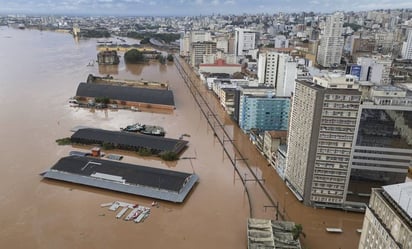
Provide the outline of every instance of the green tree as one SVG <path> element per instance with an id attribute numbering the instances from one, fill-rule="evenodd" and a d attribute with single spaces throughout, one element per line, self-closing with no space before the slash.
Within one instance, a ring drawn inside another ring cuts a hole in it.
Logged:
<path id="1" fill-rule="evenodd" d="M 96 103 L 101 103 L 106 104 L 106 105 L 110 103 L 110 99 L 107 97 L 96 97 L 95 100 Z"/>
<path id="2" fill-rule="evenodd" d="M 158 55 L 157 57 L 159 62 L 162 64 L 165 64 L 166 62 L 166 58 L 162 55 Z"/>
<path id="3" fill-rule="evenodd" d="M 167 60 L 171 62 L 175 59 L 174 58 L 172 54 L 168 54 L 167 56 Z"/>
<path id="4" fill-rule="evenodd" d="M 302 233 L 303 235 L 303 226 L 300 224 L 296 224 L 292 229 L 293 238 L 295 239 L 295 240 L 299 238 Z"/>
<path id="5" fill-rule="evenodd" d="M 56 141 L 58 145 L 67 145 L 71 144 L 71 139 L 70 137 L 66 137 L 66 138 L 57 139 Z"/>
<path id="6" fill-rule="evenodd" d="M 105 142 L 102 144 L 102 148 L 105 150 L 110 150 L 115 149 L 115 146 L 114 145 L 110 143 Z"/>
<path id="7" fill-rule="evenodd" d="M 166 161 L 174 161 L 179 159 L 178 155 L 175 152 L 167 151 L 161 154 L 160 155 L 161 158 Z"/>
<path id="8" fill-rule="evenodd" d="M 141 52 L 136 49 L 132 49 L 128 51 L 124 54 L 124 59 L 126 63 L 137 64 L 137 63 L 141 63 L 145 61 L 145 58 L 142 52 Z"/>
<path id="9" fill-rule="evenodd" d="M 140 148 L 139 148 L 137 152 L 139 156 L 151 156 L 153 154 L 151 150 L 151 149 L 143 147 L 142 147 Z"/>

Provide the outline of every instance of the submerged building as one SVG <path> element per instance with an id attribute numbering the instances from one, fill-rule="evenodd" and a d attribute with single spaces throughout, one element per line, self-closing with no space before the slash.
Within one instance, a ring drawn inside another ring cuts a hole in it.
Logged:
<path id="1" fill-rule="evenodd" d="M 106 97 L 112 101 L 116 101 L 118 104 L 131 106 L 151 108 L 168 109 L 174 109 L 175 107 L 173 92 L 169 90 L 159 89 L 152 89 L 137 87 L 119 86 L 113 85 L 85 83 L 80 83 L 77 89 L 76 96 L 79 98 L 90 99 Z"/>
<path id="2" fill-rule="evenodd" d="M 159 154 L 165 152 L 172 152 L 179 155 L 186 147 L 189 142 L 181 139 L 176 139 L 153 136 L 133 133 L 90 128 L 84 128 L 76 131 L 71 137 L 71 142 L 82 144 L 90 144 L 109 145 L 115 148 L 127 150 L 138 151 L 141 149 L 147 149 L 153 154 Z"/>
<path id="3" fill-rule="evenodd" d="M 307 205 L 318 206 L 339 207 L 344 203 L 347 180 L 350 170 L 349 164 L 353 139 L 356 126 L 356 120 L 361 99 L 361 93 L 357 90 L 358 84 L 353 76 L 347 75 L 332 74 L 322 77 L 315 77 L 313 81 L 301 80 L 296 80 L 296 87 L 292 107 L 287 152 L 287 165 L 285 171 L 286 183 L 299 199 Z"/>
<path id="4" fill-rule="evenodd" d="M 187 173 L 161 169 L 112 161 L 80 156 L 68 156 L 61 159 L 47 171 L 41 174 L 46 178 L 85 185 L 105 189 L 147 197 L 179 203 L 182 203 L 199 178 L 195 173 Z"/>
<path id="5" fill-rule="evenodd" d="M 97 57 L 97 61 L 99 65 L 117 65 L 120 63 L 119 58 L 116 51 L 112 50 L 113 51 L 102 51 L 98 53 Z"/>

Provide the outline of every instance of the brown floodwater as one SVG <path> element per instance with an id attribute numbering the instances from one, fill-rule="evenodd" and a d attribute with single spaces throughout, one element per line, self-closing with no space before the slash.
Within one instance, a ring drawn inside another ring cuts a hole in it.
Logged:
<path id="1" fill-rule="evenodd" d="M 250 199 L 250 203 L 241 181 L 213 131 L 200 111 L 174 64 L 161 65 L 154 63 L 144 65 L 126 66 L 122 60 L 118 67 L 87 66 L 90 61 L 96 59 L 96 39 L 77 41 L 68 34 L 0 27 L 0 142 L 0 248 L 112 248 L 116 247 L 169 248 L 246 248 L 246 221 L 249 216 L 274 219 L 276 212 L 271 203 L 257 182 L 246 181 Z M 196 159 L 166 163 L 154 158 L 141 158 L 130 152 L 114 151 L 123 155 L 125 162 L 188 172 L 196 172 L 201 179 L 183 204 L 174 204 L 161 201 L 159 208 L 153 208 L 150 216 L 142 225 L 115 219 L 115 214 L 99 204 L 118 200 L 150 206 L 151 199 L 50 180 L 43 180 L 39 173 L 49 168 L 60 158 L 67 155 L 72 150 L 80 150 L 88 148 L 57 145 L 54 140 L 71 135 L 70 129 L 78 125 L 82 125 L 115 130 L 135 122 L 158 125 L 165 127 L 167 137 L 177 138 L 186 133 L 189 146 L 182 156 Z M 357 248 L 359 237 L 355 230 L 361 228 L 363 215 L 332 210 L 322 210 L 305 207 L 295 199 L 266 161 L 231 120 L 225 116 L 215 98 L 202 88 L 203 94 L 240 150 L 255 174 L 264 179 L 264 186 L 275 201 L 279 202 L 279 210 L 286 218 L 302 224 L 306 237 L 301 240 L 306 248 Z M 67 101 L 76 91 L 78 84 L 85 81 L 89 73 L 97 75 L 111 74 L 116 78 L 167 82 L 174 93 L 176 109 L 173 113 L 143 112 L 96 110 L 69 107 Z M 247 180 L 253 178 L 244 161 L 238 160 L 236 164 Z M 342 227 L 344 232 L 340 234 L 326 234 L 325 227 Z M 225 141 L 225 149 L 235 154 L 233 146 Z M 216 130 L 216 136 L 223 136 L 222 130 Z"/>

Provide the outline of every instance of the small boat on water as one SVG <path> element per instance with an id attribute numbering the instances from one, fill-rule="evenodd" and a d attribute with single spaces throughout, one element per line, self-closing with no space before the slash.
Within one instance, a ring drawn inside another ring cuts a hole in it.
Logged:
<path id="1" fill-rule="evenodd" d="M 138 107 L 132 106 L 130 109 L 135 112 L 140 112 L 140 109 L 136 108 Z"/>
<path id="2" fill-rule="evenodd" d="M 120 131 L 134 132 L 138 132 L 144 129 L 145 127 L 145 125 L 144 124 L 136 123 L 135 124 L 129 125 L 124 128 L 119 128 L 122 130 Z"/>
<path id="3" fill-rule="evenodd" d="M 138 123 L 134 123 L 136 124 L 129 125 L 124 128 L 119 128 L 122 130 L 120 131 L 133 132 L 138 132 L 142 134 L 156 136 L 165 136 L 165 132 L 163 128 L 163 127 L 151 125 L 147 125 Z"/>
<path id="4" fill-rule="evenodd" d="M 72 98 L 67 102 L 69 102 L 69 106 L 72 107 L 78 107 L 79 105 L 78 101 L 76 99 Z"/>
<path id="5" fill-rule="evenodd" d="M 145 125 L 145 128 L 139 132 L 146 135 L 159 136 L 165 136 L 165 133 L 163 128 L 159 126 L 157 126 Z"/>

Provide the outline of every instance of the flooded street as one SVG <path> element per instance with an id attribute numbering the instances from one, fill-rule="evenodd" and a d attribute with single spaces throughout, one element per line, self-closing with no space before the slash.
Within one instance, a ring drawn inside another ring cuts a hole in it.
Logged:
<path id="1" fill-rule="evenodd" d="M 256 181 L 246 181 L 251 203 L 251 208 L 241 180 L 197 105 L 174 64 L 161 65 L 154 63 L 143 65 L 126 66 L 121 56 L 119 67 L 86 66 L 90 61 L 96 59 L 96 39 L 77 41 L 68 34 L 31 30 L 22 30 L 0 27 L 0 73 L 0 155 L 0 248 L 104 248 L 125 247 L 133 244 L 145 248 L 246 248 L 246 221 L 250 214 L 256 218 L 275 218 L 276 210 L 271 203 Z M 155 158 L 142 158 L 131 152 L 117 151 L 113 153 L 125 155 L 123 161 L 143 165 L 188 172 L 196 172 L 201 179 L 182 205 L 160 201 L 160 208 L 153 208 L 150 216 L 142 225 L 115 219 L 115 214 L 104 208 L 100 208 L 100 204 L 118 200 L 150 206 L 151 199 L 44 179 L 39 175 L 72 150 L 80 150 L 71 146 L 57 146 L 55 139 L 71 136 L 70 128 L 79 125 L 115 130 L 136 122 L 164 126 L 167 137 L 177 138 L 186 133 L 189 146 L 182 156 L 194 158 L 167 163 Z M 356 248 L 360 237 L 356 230 L 362 226 L 363 215 L 331 210 L 317 210 L 304 206 L 295 199 L 275 172 L 248 141 L 248 137 L 240 131 L 232 121 L 224 116 L 214 97 L 209 95 L 205 89 L 199 88 L 224 124 L 224 129 L 229 133 L 249 165 L 258 176 L 264 179 L 264 186 L 275 201 L 279 203 L 279 210 L 286 218 L 302 224 L 306 237 L 301 240 L 306 248 Z M 67 100 L 75 94 L 78 84 L 85 81 L 89 74 L 102 76 L 110 74 L 119 79 L 146 80 L 167 82 L 174 93 L 176 110 L 169 114 L 150 112 L 134 112 L 123 110 L 95 110 L 69 107 Z M 253 178 L 243 160 L 237 160 L 236 164 L 248 180 Z M 326 234 L 325 227 L 343 227 L 343 234 Z M 235 150 L 229 142 L 224 142 L 225 149 L 234 154 Z M 222 132 L 215 135 L 222 138 Z"/>

